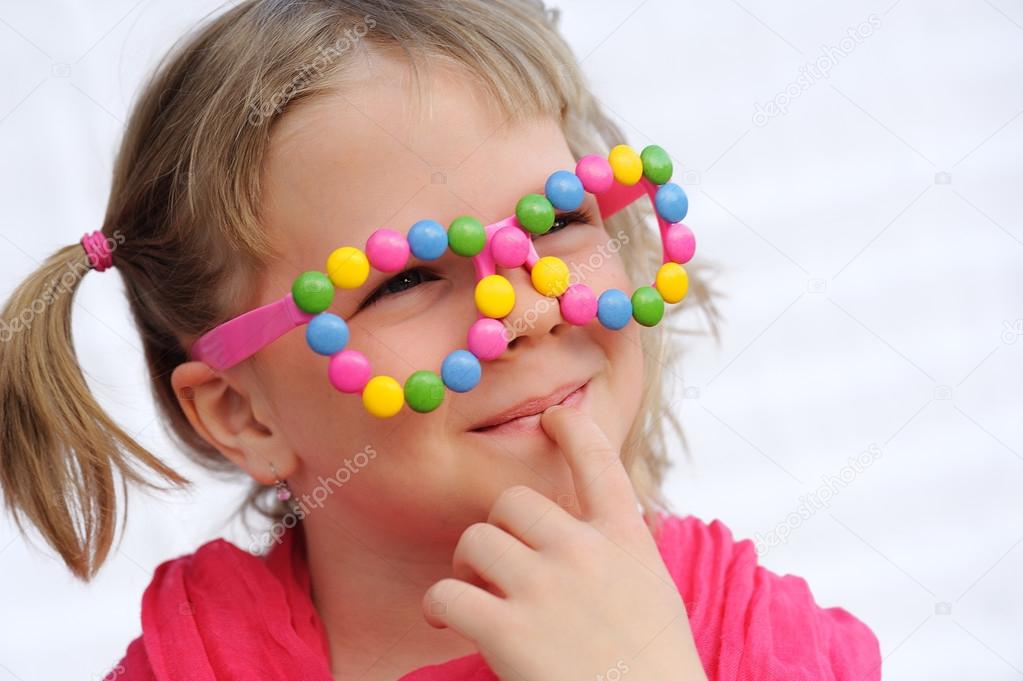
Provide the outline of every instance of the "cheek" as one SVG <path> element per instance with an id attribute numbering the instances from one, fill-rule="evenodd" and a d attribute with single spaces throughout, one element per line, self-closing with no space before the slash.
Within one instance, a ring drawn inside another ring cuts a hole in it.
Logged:
<path id="1" fill-rule="evenodd" d="M 580 283 L 588 285 L 598 297 L 606 289 L 617 288 L 630 295 L 632 288 L 621 255 L 622 249 L 628 247 L 619 237 L 611 235 L 602 227 L 576 227 L 578 231 L 569 233 L 556 244 L 552 243 L 541 255 L 555 255 L 562 258 L 569 265 L 570 275 L 570 283 Z"/>
<path id="2" fill-rule="evenodd" d="M 594 332 L 595 339 L 601 346 L 606 359 L 602 390 L 594 392 L 594 401 L 591 407 L 592 413 L 599 421 L 612 443 L 621 448 L 639 410 L 643 389 L 645 358 L 641 343 L 640 329 L 633 321 L 624 328 L 615 332 L 602 327 Z"/>
<path id="3" fill-rule="evenodd" d="M 407 472 L 409 476 L 389 474 L 384 480 L 378 473 L 366 472 L 352 489 L 366 485 L 377 487 L 376 492 L 386 494 L 379 485 L 399 490 L 428 467 L 445 468 L 439 460 L 447 450 L 446 424 L 449 394 L 438 409 L 428 414 L 416 414 L 405 405 L 398 414 L 389 418 L 378 418 L 365 411 L 360 393 L 342 393 L 333 387 L 327 376 L 329 358 L 315 354 L 307 345 L 302 331 L 296 330 L 266 349 L 259 359 L 258 389 L 264 391 L 273 405 L 278 427 L 283 429 L 287 442 L 303 461 L 307 477 L 315 486 L 316 476 L 332 477 L 345 460 L 370 446 L 395 469 Z M 380 324 L 350 320 L 348 348 L 363 353 L 370 362 L 371 376 L 389 375 L 402 384 L 414 370 L 425 369 L 439 372 L 440 362 L 448 352 L 463 345 L 458 329 L 472 322 L 439 324 L 439 317 L 451 318 L 473 313 L 471 295 L 468 310 L 447 310 L 406 319 L 403 323 Z"/>
<path id="4" fill-rule="evenodd" d="M 303 331 L 296 331 L 279 341 L 261 357 L 259 367 L 260 389 L 264 390 L 273 406 L 277 422 L 291 448 L 308 464 L 315 464 L 314 468 L 323 468 L 320 462 L 339 460 L 373 441 L 374 425 L 363 407 L 360 395 L 338 392 L 329 382 L 327 371 L 329 359 L 313 353 L 305 343 Z"/>
<path id="5" fill-rule="evenodd" d="M 646 361 L 642 346 L 641 327 L 633 321 L 620 330 L 608 330 L 594 320 L 590 327 L 593 338 L 601 347 L 606 360 L 604 390 L 595 394 L 594 413 L 605 427 L 605 431 L 614 444 L 621 447 L 638 412 L 642 397 L 645 365 Z M 636 286 L 631 282 L 620 254 L 621 242 L 609 236 L 599 251 L 595 246 L 591 255 L 583 261 L 592 268 L 580 281 L 589 285 L 598 296 L 605 290 L 616 288 L 630 295 Z"/>
<path id="6" fill-rule="evenodd" d="M 287 442 L 303 463 L 290 481 L 295 495 L 308 495 L 316 506 L 334 509 L 328 514 L 368 523 L 379 523 L 382 531 L 403 526 L 421 533 L 434 530 L 423 527 L 423 520 L 454 512 L 443 505 L 451 502 L 451 480 L 439 473 L 450 470 L 448 437 L 444 429 L 446 422 L 443 407 L 430 414 L 414 414 L 406 408 L 392 418 L 377 418 L 365 411 L 360 395 L 336 391 L 326 378 L 326 359 L 313 354 L 302 342 L 288 343 L 266 359 L 260 387 L 273 396 L 278 427 L 283 428 Z M 402 364 L 388 353 L 370 348 L 364 352 L 373 362 L 373 374 L 388 373 L 401 381 L 407 372 L 402 370 Z M 407 359 L 429 365 L 422 357 L 437 353 L 437 348 L 427 343 L 408 348 Z"/>

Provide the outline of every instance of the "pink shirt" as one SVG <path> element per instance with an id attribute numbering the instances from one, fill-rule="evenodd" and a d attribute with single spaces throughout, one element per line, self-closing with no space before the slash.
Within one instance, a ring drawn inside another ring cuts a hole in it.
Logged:
<path id="1" fill-rule="evenodd" d="M 309 597 L 309 576 L 305 561 L 304 538 L 300 525 L 286 531 L 282 539 L 263 560 L 219 538 L 203 545 L 194 553 L 160 563 L 142 599 L 142 635 L 133 641 L 110 677 L 130 681 L 255 681 L 263 679 L 301 679 L 305 681 L 332 681 L 325 630 Z M 790 575 L 780 576 L 758 565 L 751 540 L 734 541 L 729 529 L 717 519 L 708 524 L 695 517 L 666 515 L 656 543 L 685 603 L 700 658 L 710 681 L 872 681 L 880 678 L 881 658 L 877 639 L 867 626 L 840 607 L 820 608 L 804 579 Z M 397 681 L 493 681 L 497 679 L 478 652 L 410 672 Z"/>

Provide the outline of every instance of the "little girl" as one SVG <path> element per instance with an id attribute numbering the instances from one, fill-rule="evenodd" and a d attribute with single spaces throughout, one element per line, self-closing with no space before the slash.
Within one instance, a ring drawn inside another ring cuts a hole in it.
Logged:
<path id="1" fill-rule="evenodd" d="M 805 582 L 758 566 L 750 540 L 735 541 L 727 528 L 671 513 L 658 490 L 668 458 L 665 429 L 676 417 L 663 404 L 664 326 L 643 317 L 634 297 L 636 323 L 616 322 L 612 298 L 597 305 L 579 291 L 631 291 L 650 282 L 659 265 L 656 235 L 638 201 L 614 212 L 588 192 L 526 242 L 546 262 L 589 263 L 572 307 L 544 293 L 543 275 L 509 266 L 483 295 L 468 257 L 481 226 L 515 215 L 523 225 L 545 212 L 520 202 L 528 194 L 544 194 L 546 179 L 627 141 L 588 90 L 578 65 L 558 32 L 557 15 L 535 0 L 246 0 L 181 44 L 144 89 L 124 133 L 103 228 L 58 251 L 12 294 L 4 312 L 9 337 L 0 349 L 0 479 L 10 511 L 35 525 L 68 566 L 81 579 L 90 580 L 110 553 L 117 514 L 116 478 L 154 487 L 153 475 L 176 486 L 189 482 L 137 443 L 98 407 L 79 369 L 70 336 L 74 276 L 67 292 L 56 288 L 68 272 L 116 269 L 121 275 L 143 341 L 157 403 L 185 450 L 214 469 L 233 469 L 255 481 L 248 503 L 273 521 L 260 540 L 243 549 L 219 539 L 159 565 L 141 601 L 142 632 L 107 677 L 133 680 L 302 679 L 306 681 L 880 679 L 879 645 L 869 628 L 841 608 L 819 608 Z M 481 364 L 463 349 L 480 311 L 493 304 L 502 323 L 504 343 Z M 448 225 L 451 251 L 426 257 L 436 225 Z M 708 289 L 695 274 L 687 302 L 714 311 Z M 419 226 L 412 258 L 401 250 L 404 238 L 376 232 Z M 41 299 L 50 306 L 29 325 L 17 325 L 18 313 Z M 383 239 L 371 253 L 373 273 L 363 267 L 362 251 L 340 249 Z M 230 336 L 205 333 L 254 310 Z M 287 333 L 270 314 L 290 309 L 290 324 L 307 332 Z M 614 169 L 616 180 L 635 161 L 627 152 Z M 321 285 L 325 257 L 336 296 Z"/>

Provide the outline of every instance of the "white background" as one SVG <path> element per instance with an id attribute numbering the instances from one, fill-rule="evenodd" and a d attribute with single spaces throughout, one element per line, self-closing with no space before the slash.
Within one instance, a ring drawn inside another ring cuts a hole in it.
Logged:
<path id="1" fill-rule="evenodd" d="M 723 520 L 738 538 L 763 536 L 793 518 L 802 501 L 874 444 L 881 456 L 842 485 L 825 507 L 793 522 L 787 540 L 761 556 L 768 569 L 804 576 L 822 606 L 840 605 L 868 623 L 880 638 L 886 679 L 1017 679 L 1023 677 L 1023 386 L 1023 229 L 1023 8 L 1017 0 L 886 0 L 838 3 L 573 1 L 561 2 L 564 30 L 601 100 L 623 126 L 633 147 L 659 143 L 683 163 L 676 171 L 690 195 L 689 223 L 698 237 L 697 257 L 719 264 L 725 323 L 722 343 L 691 336 L 683 368 L 671 378 L 693 451 L 690 463 L 679 449 L 667 490 L 678 511 Z M 0 296 L 4 296 L 48 254 L 100 226 L 116 144 L 142 78 L 168 46 L 217 4 L 210 2 L 6 2 L 0 4 Z M 139 632 L 139 599 L 156 565 L 224 532 L 221 521 L 241 490 L 200 473 L 172 449 L 154 415 L 140 349 L 116 274 L 86 277 L 78 295 L 74 320 L 77 348 L 94 389 L 121 424 L 199 484 L 194 493 L 158 498 L 134 494 L 124 542 L 93 584 L 79 584 L 58 561 L 24 541 L 6 517 L 0 525 L 0 680 L 100 679 Z M 790 88 L 786 113 L 754 121 L 754 112 L 798 82 L 802 67 L 830 53 L 830 77 Z M 879 26 L 847 52 L 828 52 L 873 15 Z"/>

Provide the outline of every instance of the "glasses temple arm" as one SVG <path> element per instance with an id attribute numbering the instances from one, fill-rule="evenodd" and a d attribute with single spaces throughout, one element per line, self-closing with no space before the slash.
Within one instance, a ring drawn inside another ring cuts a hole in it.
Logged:
<path id="1" fill-rule="evenodd" d="M 192 359 L 204 362 L 216 371 L 223 371 L 251 356 L 268 344 L 289 331 L 308 322 L 314 316 L 298 309 L 290 292 L 286 296 L 276 301 L 252 310 L 226 322 L 200 337 L 192 346 L 190 352 Z"/>

